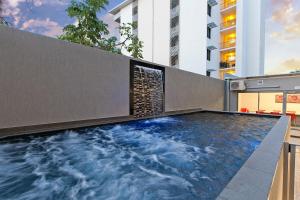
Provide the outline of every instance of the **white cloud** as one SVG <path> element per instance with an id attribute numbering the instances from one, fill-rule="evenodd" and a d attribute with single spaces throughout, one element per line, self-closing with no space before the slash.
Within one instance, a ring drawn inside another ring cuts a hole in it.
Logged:
<path id="1" fill-rule="evenodd" d="M 273 74 L 286 73 L 290 73 L 291 71 L 300 70 L 300 59 L 296 58 L 290 58 L 288 59 L 287 59 L 282 62 L 276 67 L 267 71 L 267 74 Z"/>
<path id="2" fill-rule="evenodd" d="M 274 6 L 274 10 L 272 14 L 272 20 L 274 23 L 274 25 L 279 25 L 281 28 L 281 30 L 270 33 L 270 37 L 273 39 L 284 41 L 291 40 L 300 39 L 300 10 L 297 10 L 295 4 L 294 0 L 272 0 L 273 6 Z"/>
<path id="3" fill-rule="evenodd" d="M 31 19 L 27 21 L 24 22 L 21 27 L 21 30 L 26 30 L 31 31 L 45 35 L 51 37 L 55 37 L 62 34 L 63 27 L 61 27 L 58 23 L 47 18 L 48 19 Z"/>
<path id="4" fill-rule="evenodd" d="M 3 11 L 2 13 L 4 17 L 7 17 L 11 20 L 9 20 L 14 26 L 18 27 L 20 24 L 20 22 L 25 20 L 26 16 L 24 16 L 24 12 L 22 12 L 20 4 L 25 4 L 25 3 L 29 5 L 30 6 L 39 7 L 45 5 L 57 6 L 58 5 L 63 6 L 61 5 L 66 5 L 71 1 L 69 0 L 4 0 L 3 3 Z"/>

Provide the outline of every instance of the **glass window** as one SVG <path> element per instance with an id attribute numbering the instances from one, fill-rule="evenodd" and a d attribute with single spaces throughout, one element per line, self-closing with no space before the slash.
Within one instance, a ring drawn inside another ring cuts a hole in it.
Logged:
<path id="1" fill-rule="evenodd" d="M 296 115 L 300 115 L 300 93 L 297 93 L 293 94 L 288 94 L 287 97 L 287 113 L 295 113 Z"/>
<path id="2" fill-rule="evenodd" d="M 207 60 L 210 61 L 211 59 L 211 50 L 207 49 Z"/>
<path id="3" fill-rule="evenodd" d="M 211 5 L 208 4 L 207 6 L 207 10 L 208 16 L 211 16 L 212 9 Z"/>
<path id="4" fill-rule="evenodd" d="M 259 96 L 259 109 L 262 110 L 267 113 L 274 113 L 272 114 L 282 113 L 283 103 L 283 93 L 260 93 Z"/>
<path id="5" fill-rule="evenodd" d="M 258 96 L 260 95 L 257 93 L 239 93 L 238 98 L 238 111 L 240 112 L 244 112 L 257 113 L 255 112 L 259 110 Z"/>
<path id="6" fill-rule="evenodd" d="M 207 38 L 209 38 L 210 40 L 211 36 L 211 28 L 209 27 L 207 27 Z"/>

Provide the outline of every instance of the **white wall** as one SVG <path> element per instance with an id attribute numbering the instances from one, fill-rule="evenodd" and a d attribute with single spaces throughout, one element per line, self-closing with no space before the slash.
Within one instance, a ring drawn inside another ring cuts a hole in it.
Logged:
<path id="1" fill-rule="evenodd" d="M 121 18 L 120 16 L 120 24 L 122 25 L 123 23 L 127 24 L 128 23 L 132 23 L 132 13 L 133 5 L 132 3 L 128 5 L 122 9 L 121 8 L 120 14 Z M 131 54 L 127 52 L 128 51 L 123 49 L 122 52 L 122 54 L 129 56 Z M 121 41 L 124 40 L 124 37 L 120 36 Z"/>
<path id="2" fill-rule="evenodd" d="M 154 38 L 153 45 L 154 50 L 153 53 L 153 62 L 169 66 L 170 62 L 170 0 L 154 0 L 154 33 L 153 40 Z"/>
<path id="3" fill-rule="evenodd" d="M 236 54 L 237 60 L 237 76 L 252 76 L 263 75 L 264 71 L 264 57 L 265 35 L 264 33 L 265 29 L 265 23 L 264 19 L 265 7 L 265 0 L 238 0 L 237 5 L 237 50 Z"/>
<path id="4" fill-rule="evenodd" d="M 211 17 L 207 15 L 207 23 L 213 22 L 218 26 L 212 29 L 211 39 L 208 39 L 207 37 L 207 46 L 211 46 L 212 45 L 216 47 L 218 49 L 213 50 L 211 56 L 211 61 L 207 61 L 207 69 L 214 69 L 215 71 L 211 73 L 211 77 L 218 78 L 219 78 L 219 72 L 220 54 L 219 50 L 220 46 L 220 16 L 220 4 L 219 4 L 212 7 L 212 15 Z"/>
<path id="5" fill-rule="evenodd" d="M 206 75 L 206 60 L 207 38 L 207 1 L 201 0 L 190 0 L 186 1 L 180 1 L 180 36 L 179 64 L 179 68 L 188 71 L 204 75 Z"/>
<path id="6" fill-rule="evenodd" d="M 275 96 L 278 95 L 282 95 L 282 93 L 260 93 L 260 104 L 259 106 L 260 110 L 266 110 L 266 112 L 273 112 L 275 110 L 280 110 L 282 113 L 282 107 L 283 107 L 282 103 L 276 103 L 275 100 Z"/>
<path id="7" fill-rule="evenodd" d="M 143 52 L 143 54 L 144 60 L 148 61 L 153 62 L 153 29 L 153 23 L 154 25 L 153 16 L 153 12 L 154 12 L 153 8 L 154 0 L 139 0 L 138 5 L 138 36 L 140 40 L 144 43 Z"/>
<path id="8" fill-rule="evenodd" d="M 242 110 L 240 109 L 243 108 L 247 108 L 251 113 L 255 113 L 258 109 L 258 93 L 239 93 L 238 96 L 238 111 Z"/>

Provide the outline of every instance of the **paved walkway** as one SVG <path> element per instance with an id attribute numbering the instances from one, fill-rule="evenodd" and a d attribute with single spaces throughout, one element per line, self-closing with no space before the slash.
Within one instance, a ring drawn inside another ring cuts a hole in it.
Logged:
<path id="1" fill-rule="evenodd" d="M 296 164 L 295 169 L 296 171 L 295 176 L 295 200 L 300 200 L 300 147 L 297 147 L 296 154 Z M 295 136 L 300 138 L 300 128 L 295 128 L 297 129 L 292 129 L 291 131 L 291 135 Z"/>
<path id="2" fill-rule="evenodd" d="M 296 200 L 300 200 L 300 149 L 299 147 L 296 155 L 296 170 L 295 168 L 296 172 L 295 177 L 296 181 L 295 186 L 295 198 Z"/>

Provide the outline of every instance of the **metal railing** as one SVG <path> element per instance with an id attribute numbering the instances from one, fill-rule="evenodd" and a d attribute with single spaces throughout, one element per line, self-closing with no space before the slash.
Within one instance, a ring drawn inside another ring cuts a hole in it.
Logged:
<path id="1" fill-rule="evenodd" d="M 235 68 L 236 64 L 236 62 L 234 61 L 223 61 L 221 62 L 220 63 L 220 69 Z"/>
<path id="2" fill-rule="evenodd" d="M 170 55 L 173 56 L 177 55 L 179 50 L 179 45 L 178 44 L 174 45 L 176 46 L 170 47 Z"/>
<path id="3" fill-rule="evenodd" d="M 221 9 L 222 10 L 236 5 L 237 1 L 235 0 L 224 0 L 222 4 L 220 5 Z"/>
<path id="4" fill-rule="evenodd" d="M 177 35 L 179 35 L 179 25 L 174 26 L 176 27 L 171 28 L 170 34 L 171 32 L 170 36 L 171 34 L 171 38 L 172 38 Z"/>
<path id="5" fill-rule="evenodd" d="M 290 141 L 284 143 L 284 159 L 283 164 L 284 162 L 283 177 L 284 177 L 283 184 L 283 199 L 286 200 L 294 200 L 295 198 L 295 191 L 296 173 L 295 175 L 296 169 L 296 158 L 297 146 L 299 149 L 300 145 L 299 141 L 295 143 Z"/>
<path id="6" fill-rule="evenodd" d="M 225 42 L 220 43 L 220 48 L 223 49 L 232 48 L 236 46 L 236 39 L 235 38 L 230 40 L 229 40 Z"/>
<path id="7" fill-rule="evenodd" d="M 236 25 L 236 19 L 232 19 L 234 20 L 231 20 L 221 23 L 220 28 L 222 29 L 220 30 L 232 27 Z"/>

